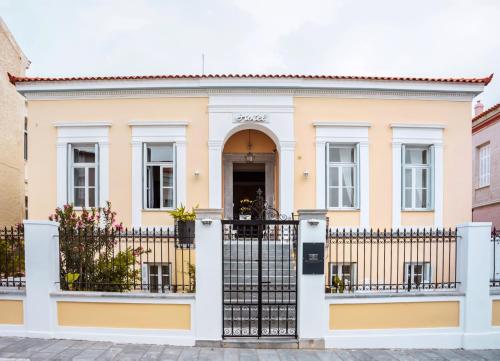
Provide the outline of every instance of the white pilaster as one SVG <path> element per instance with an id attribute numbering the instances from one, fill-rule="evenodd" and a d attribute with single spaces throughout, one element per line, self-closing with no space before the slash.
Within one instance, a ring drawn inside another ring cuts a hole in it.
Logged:
<path id="1" fill-rule="evenodd" d="M 280 206 L 279 208 L 281 213 L 290 216 L 294 210 L 294 158 L 295 142 L 291 141 L 280 142 L 280 172 L 279 176 L 280 180 L 279 185 L 279 202 Z"/>
<path id="2" fill-rule="evenodd" d="M 175 143 L 176 149 L 176 170 L 177 174 L 176 179 L 176 187 L 177 185 L 176 194 L 176 198 L 177 206 L 180 206 L 180 204 L 186 205 L 187 199 L 187 189 L 186 191 L 187 183 L 187 169 L 186 146 L 186 141 L 178 141 Z"/>
<path id="3" fill-rule="evenodd" d="M 328 306 L 325 300 L 325 278 L 324 274 L 316 275 L 303 275 L 302 265 L 303 245 L 306 242 L 320 243 L 324 246 L 326 238 L 326 210 L 299 210 L 299 232 L 298 255 L 297 259 L 298 267 L 298 336 L 300 341 L 307 347 L 309 341 L 313 345 L 321 347 L 328 330 Z"/>
<path id="4" fill-rule="evenodd" d="M 142 142 L 138 141 L 132 141 L 132 148 L 131 183 L 132 188 L 131 190 L 132 220 L 132 224 L 135 228 L 141 226 L 142 220 L 141 212 L 142 208 Z"/>
<path id="5" fill-rule="evenodd" d="M 434 226 L 439 228 L 443 226 L 443 214 L 444 192 L 444 172 L 443 151 L 443 147 L 441 143 L 436 143 L 438 144 L 434 144 L 434 207 L 435 215 Z"/>
<path id="6" fill-rule="evenodd" d="M 359 177 L 359 191 L 360 225 L 361 228 L 370 228 L 370 183 L 369 148 L 369 143 L 366 141 L 361 141 L 359 144 L 359 160 L 360 164 L 359 169 L 360 174 Z"/>
<path id="7" fill-rule="evenodd" d="M 393 142 L 392 147 L 392 187 L 392 227 L 396 228 L 400 227 L 401 223 L 401 152 L 402 144 L 399 142 Z"/>
<path id="8" fill-rule="evenodd" d="M 109 141 L 100 141 L 99 144 L 99 184 L 100 188 L 99 193 L 99 206 L 104 207 L 107 201 L 109 201 Z"/>
<path id="9" fill-rule="evenodd" d="M 55 307 L 50 297 L 51 293 L 59 290 L 59 258 L 58 223 L 49 221 L 34 221 L 24 220 L 25 232 L 25 259 L 26 281 L 25 320 L 26 331 L 29 336 L 38 337 L 50 337 L 54 329 L 57 317 Z"/>
<path id="10" fill-rule="evenodd" d="M 222 207 L 222 147 L 223 146 L 222 141 L 217 140 L 213 140 L 208 142 L 209 156 L 209 207 L 212 208 L 218 209 Z"/>
<path id="11" fill-rule="evenodd" d="M 57 178 L 56 182 L 57 192 L 57 206 L 60 207 L 67 203 L 68 198 L 67 195 L 67 183 L 68 165 L 67 152 L 68 144 L 65 142 L 58 142 L 57 145 L 56 155 L 57 157 Z"/>
<path id="12" fill-rule="evenodd" d="M 222 331 L 222 256 L 222 227 L 221 223 L 222 209 L 197 209 L 196 232 L 196 291 L 195 314 L 196 325 L 195 326 L 195 336 L 197 341 L 212 341 L 221 340 Z"/>
<path id="13" fill-rule="evenodd" d="M 326 144 L 326 140 L 322 139 L 317 139 L 316 142 L 316 206 L 320 209 L 327 209 L 326 200 Z"/>
<path id="14" fill-rule="evenodd" d="M 466 294 L 463 306 L 463 347 L 467 349 L 496 348 L 500 342 L 500 333 L 492 334 L 492 306 L 489 287 L 492 256 L 490 251 L 491 223 L 487 222 L 470 222 L 458 226 L 457 270 L 461 290 Z"/>

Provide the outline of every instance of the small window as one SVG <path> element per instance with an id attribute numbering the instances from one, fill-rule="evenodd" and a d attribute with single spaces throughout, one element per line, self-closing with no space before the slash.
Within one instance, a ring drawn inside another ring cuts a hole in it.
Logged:
<path id="1" fill-rule="evenodd" d="M 357 207 L 358 170 L 357 149 L 357 145 L 351 145 L 331 144 L 327 144 L 327 170 L 326 174 L 327 180 L 327 202 L 328 208 L 351 209 Z"/>
<path id="2" fill-rule="evenodd" d="M 338 282 L 335 281 L 336 277 L 343 283 L 341 285 L 344 287 L 352 287 L 356 282 L 356 263 L 336 263 L 332 262 L 330 265 L 330 286 L 335 287 L 339 287 Z"/>
<path id="3" fill-rule="evenodd" d="M 490 186 L 490 164 L 491 160 L 490 155 L 490 144 L 486 144 L 478 148 L 479 168 L 479 173 L 478 186 L 481 187 Z"/>
<path id="4" fill-rule="evenodd" d="M 403 146 L 403 151 L 402 158 L 403 162 L 402 173 L 402 200 L 403 210 L 422 210 L 431 209 L 432 205 L 432 194 L 431 190 L 432 170 L 432 147 L 426 146 Z"/>
<path id="5" fill-rule="evenodd" d="M 26 116 L 24 119 L 24 160 L 27 161 L 28 159 L 28 119 Z"/>
<path id="6" fill-rule="evenodd" d="M 149 290 L 150 292 L 155 293 L 164 292 L 170 290 L 171 286 L 171 263 L 144 263 L 142 266 L 142 279 L 143 289 Z"/>
<path id="7" fill-rule="evenodd" d="M 174 144 L 153 144 L 149 143 L 144 145 L 144 196 L 146 209 L 169 209 L 174 207 L 175 203 L 175 169 Z"/>
<path id="8" fill-rule="evenodd" d="M 28 215 L 29 215 L 28 210 L 28 206 L 29 202 L 28 204 L 29 200 L 28 202 L 28 196 L 25 196 L 25 219 L 28 219 Z"/>
<path id="9" fill-rule="evenodd" d="M 69 146 L 70 154 L 70 171 L 69 173 L 70 185 L 69 189 L 70 201 L 76 207 L 95 207 L 98 203 L 98 144 L 72 144 Z"/>
<path id="10" fill-rule="evenodd" d="M 405 263 L 405 283 L 408 287 L 415 288 L 421 287 L 424 284 L 431 282 L 431 266 L 429 262 L 415 263 L 417 262 L 412 262 L 408 263 Z"/>

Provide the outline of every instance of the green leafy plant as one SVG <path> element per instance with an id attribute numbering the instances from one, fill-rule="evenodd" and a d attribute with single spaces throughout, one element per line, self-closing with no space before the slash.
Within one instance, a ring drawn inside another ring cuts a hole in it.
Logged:
<path id="1" fill-rule="evenodd" d="M 196 218 L 196 214 L 195 209 L 198 207 L 193 207 L 190 213 L 187 209 L 182 203 L 179 207 L 173 210 L 167 212 L 177 221 L 194 221 Z"/>
<path id="2" fill-rule="evenodd" d="M 345 285 L 342 279 L 337 275 L 335 275 L 333 279 L 333 285 L 332 292 L 335 293 L 344 293 L 345 287 Z"/>
<path id="3" fill-rule="evenodd" d="M 194 264 L 190 263 L 188 265 L 188 276 L 190 284 L 189 291 L 187 292 L 191 293 L 194 293 L 196 289 L 196 268 Z"/>
<path id="4" fill-rule="evenodd" d="M 23 225 L 21 224 L 11 229 L 5 229 L 4 232 L 0 232 L 0 279 L 9 279 L 9 277 L 23 277 L 25 271 L 24 248 L 24 241 L 20 235 L 23 231 Z"/>
<path id="5" fill-rule="evenodd" d="M 250 215 L 252 211 L 252 207 L 254 203 L 254 202 L 248 199 L 243 199 L 241 200 L 240 201 L 240 207 L 239 211 L 241 215 Z"/>
<path id="6" fill-rule="evenodd" d="M 122 223 L 116 222 L 116 213 L 111 208 L 111 203 L 107 202 L 106 207 L 85 209 L 77 213 L 72 205 L 66 205 L 61 208 L 56 208 L 55 213 L 50 216 L 50 220 L 60 222 L 60 277 L 62 289 L 102 291 L 126 291 L 132 289 L 141 273 L 132 267 L 137 261 L 137 257 L 146 251 L 139 247 L 135 249 L 129 247 L 124 250 L 116 250 L 123 227 Z"/>

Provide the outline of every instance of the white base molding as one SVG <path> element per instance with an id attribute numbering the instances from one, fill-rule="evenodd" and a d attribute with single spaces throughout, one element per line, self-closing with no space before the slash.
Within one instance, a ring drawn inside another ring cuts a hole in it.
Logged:
<path id="1" fill-rule="evenodd" d="M 53 338 L 71 339 L 93 341 L 105 341 L 119 343 L 148 344 L 183 346 L 195 346 L 195 338 L 191 331 L 180 331 L 148 329 L 124 329 L 92 328 L 68 327 L 59 327 L 57 331 L 53 334 Z"/>
<path id="2" fill-rule="evenodd" d="M 455 349 L 462 348 L 463 331 L 459 328 L 437 328 L 435 329 L 401 329 L 379 330 L 355 330 L 330 332 L 325 338 L 325 348 L 332 348 L 350 349 L 365 348 L 401 348 L 405 349 L 410 348 L 419 348 L 430 349 L 434 348 L 445 349 Z"/>

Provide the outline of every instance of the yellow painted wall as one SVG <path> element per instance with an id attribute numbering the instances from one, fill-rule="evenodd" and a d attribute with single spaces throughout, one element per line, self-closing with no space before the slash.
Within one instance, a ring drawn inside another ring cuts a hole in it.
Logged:
<path id="1" fill-rule="evenodd" d="M 46 219 L 56 206 L 56 151 L 57 131 L 53 124 L 56 121 L 112 121 L 109 136 L 110 150 L 110 199 L 118 215 L 118 219 L 126 225 L 131 224 L 131 129 L 127 122 L 132 120 L 159 121 L 188 121 L 187 134 L 187 203 L 189 207 L 199 205 L 201 209 L 208 207 L 208 129 L 207 98 L 154 98 L 148 99 L 69 100 L 39 101 L 30 101 L 29 111 L 32 127 L 30 135 L 33 140 L 29 152 L 30 183 L 27 190 L 31 198 L 30 219 Z M 143 212 L 143 225 L 163 225 L 172 223 L 165 211 L 159 212 Z M 195 169 L 200 171 L 199 177 L 194 176 Z"/>
<path id="2" fill-rule="evenodd" d="M 492 325 L 495 326 L 500 326 L 500 300 L 493 300 L 492 303 Z"/>
<path id="3" fill-rule="evenodd" d="M 187 330 L 191 329 L 191 312 L 189 304 L 149 304 L 127 303 L 71 302 L 61 301 L 57 302 L 58 318 L 58 324 L 62 326 L 85 327 L 126 328 L 174 329 L 177 330 Z"/>
<path id="4" fill-rule="evenodd" d="M 459 323 L 460 306 L 458 301 L 442 301 L 438 302 L 418 302 L 351 304 L 330 304 L 329 330 L 368 329 L 414 328 L 457 327 Z"/>
<path id="5" fill-rule="evenodd" d="M 7 324 L 22 325 L 24 322 L 23 300 L 0 300 L 0 324 Z"/>
<path id="6" fill-rule="evenodd" d="M 369 133 L 370 183 L 370 221 L 372 227 L 390 227 L 392 214 L 392 131 L 390 124 L 395 123 L 418 124 L 442 124 L 446 126 L 444 133 L 444 225 L 451 226 L 471 220 L 471 192 L 472 182 L 471 157 L 471 145 L 470 102 L 432 101 L 424 100 L 358 99 L 295 97 L 295 133 L 296 137 L 295 184 L 295 209 L 315 208 L 316 175 L 315 170 L 315 133 L 314 122 L 371 122 Z M 426 212 L 413 212 L 402 216 L 402 224 L 415 225 L 433 225 L 433 216 Z M 330 224 L 336 226 L 359 224 L 359 213 L 347 212 L 341 216 L 333 212 L 329 212 Z M 303 172 L 306 168 L 311 172 L 308 178 L 303 178 Z"/>
<path id="7" fill-rule="evenodd" d="M 363 121 L 372 123 L 369 132 L 370 182 L 370 219 L 372 227 L 390 227 L 392 214 L 392 134 L 391 123 L 426 124 L 444 124 L 444 226 L 451 226 L 471 220 L 471 169 L 463 165 L 471 163 L 470 102 L 410 100 L 317 98 L 296 97 L 295 101 L 294 130 L 296 138 L 295 169 L 295 188 L 294 209 L 316 208 L 315 139 L 314 122 L 321 121 L 357 122 Z M 73 100 L 31 100 L 29 108 L 31 122 L 30 135 L 32 140 L 29 157 L 30 180 L 28 192 L 31 199 L 30 218 L 45 219 L 54 209 L 56 202 L 56 130 L 53 125 L 53 121 L 111 121 L 110 134 L 110 198 L 121 222 L 127 225 L 131 224 L 131 130 L 127 123 L 131 120 L 186 120 L 190 123 L 187 129 L 187 207 L 198 205 L 201 209 L 208 206 L 208 98 L 177 98 Z M 359 211 L 338 211 L 329 213 L 331 226 L 359 226 Z M 433 224 L 434 212 L 403 212 L 401 224 L 416 226 Z M 172 220 L 165 211 L 143 211 L 143 225 L 160 225 L 171 224 Z M 229 139 L 224 152 L 246 152 L 248 135 L 245 131 Z M 270 138 L 261 133 L 252 132 L 253 152 L 265 152 L 276 147 Z M 303 177 L 303 170 L 309 170 L 309 177 Z M 195 169 L 200 171 L 199 177 L 194 176 Z"/>

